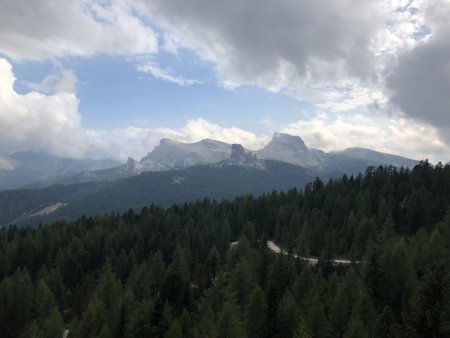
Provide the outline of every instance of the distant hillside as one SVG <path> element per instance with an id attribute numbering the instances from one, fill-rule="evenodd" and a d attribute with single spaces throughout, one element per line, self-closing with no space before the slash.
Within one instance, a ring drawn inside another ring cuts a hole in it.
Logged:
<path id="1" fill-rule="evenodd" d="M 418 163 L 418 161 L 395 155 L 387 154 L 367 149 L 359 148 L 352 148 L 341 151 L 327 153 L 318 149 L 308 148 L 302 139 L 298 136 L 280 133 L 275 133 L 271 141 L 262 149 L 256 152 L 258 157 L 264 159 L 270 159 L 282 161 L 293 164 L 315 169 L 322 174 L 336 176 L 342 175 L 343 173 L 354 174 L 365 171 L 367 167 L 371 166 L 390 165 L 398 167 L 412 167 Z"/>
<path id="2" fill-rule="evenodd" d="M 56 185 L 40 189 L 31 189 L 0 192 L 0 224 L 6 224 L 15 222 L 23 224 L 35 224 L 48 221 L 62 219 L 75 219 L 83 214 L 92 215 L 126 210 L 131 207 L 138 209 L 153 203 L 163 206 L 206 198 L 216 199 L 231 198 L 241 194 L 250 193 L 257 195 L 275 190 L 280 190 L 296 187 L 301 188 L 307 183 L 312 181 L 316 176 L 313 171 L 297 166 L 277 161 L 257 161 L 253 164 L 249 163 L 245 165 L 237 164 L 230 159 L 213 165 L 197 166 L 184 169 L 159 172 L 144 172 L 138 175 L 114 181 L 95 182 L 67 185 Z M 45 209 L 54 211 L 50 213 L 40 212 Z"/>
<path id="3" fill-rule="evenodd" d="M 63 176 L 54 178 L 49 177 L 20 190 L 0 192 L 0 224 L 18 223 L 22 224 L 76 218 L 83 214 L 90 215 L 126 210 L 130 208 L 139 208 L 153 203 L 163 206 L 206 198 L 221 199 L 247 193 L 258 195 L 267 192 L 295 187 L 301 188 L 316 177 L 326 179 L 344 174 L 355 174 L 366 171 L 367 167 L 385 165 L 412 167 L 416 161 L 402 157 L 359 148 L 353 148 L 338 152 L 326 153 L 320 150 L 308 148 L 300 137 L 284 134 L 276 133 L 271 141 L 262 149 L 255 152 L 247 150 L 241 145 L 209 140 L 189 144 L 163 139 L 157 147 L 140 161 L 129 158 L 126 164 L 99 170 L 79 170 L 84 167 L 103 166 L 113 163 L 88 160 L 56 159 L 43 154 L 25 153 L 17 154 L 13 157 L 0 157 L 1 174 L 6 172 L 12 175 L 19 175 L 26 169 L 24 176 L 32 177 L 29 172 L 47 175 L 51 172 L 56 172 Z M 74 171 L 77 175 L 65 176 Z"/>
<path id="4" fill-rule="evenodd" d="M 281 133 L 275 133 L 271 141 L 262 149 L 255 151 L 244 150 L 255 155 L 259 159 L 280 161 L 310 169 L 315 171 L 323 177 L 335 177 L 345 174 L 356 174 L 365 171 L 368 166 L 392 165 L 398 167 L 404 166 L 412 168 L 418 161 L 395 155 L 387 154 L 361 148 L 352 148 L 341 151 L 327 153 L 318 149 L 309 148 L 300 137 Z M 205 139 L 194 143 L 186 143 L 178 142 L 168 139 L 162 139 L 159 144 L 148 154 L 139 161 L 129 158 L 127 164 L 103 170 L 88 170 L 71 177 L 65 177 L 41 182 L 34 187 L 41 187 L 53 184 L 67 184 L 108 181 L 133 176 L 142 172 L 165 171 L 182 169 L 200 165 L 214 164 L 229 158 L 232 145 L 227 143 L 209 139 Z"/>
<path id="5" fill-rule="evenodd" d="M 26 151 L 16 153 L 12 155 L 0 155 L 0 190 L 19 188 L 45 181 L 53 182 L 54 180 L 69 177 L 85 171 L 89 171 L 115 167 L 119 165 L 119 162 L 112 160 L 76 159 L 70 158 L 62 158 L 56 157 L 43 153 L 38 153 L 30 151 Z"/>
<path id="6" fill-rule="evenodd" d="M 220 141 L 205 139 L 195 143 L 184 143 L 178 142 L 168 139 L 162 139 L 157 147 L 146 156 L 142 158 L 141 163 L 144 171 L 162 171 L 190 167 L 198 165 L 215 163 L 228 158 L 231 150 L 231 145 Z"/>

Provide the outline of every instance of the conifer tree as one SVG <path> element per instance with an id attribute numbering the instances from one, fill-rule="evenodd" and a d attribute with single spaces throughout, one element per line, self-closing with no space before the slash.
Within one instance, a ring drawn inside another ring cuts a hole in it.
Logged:
<path id="1" fill-rule="evenodd" d="M 259 287 L 254 288 L 249 297 L 249 301 L 245 313 L 247 333 L 250 338 L 261 338 L 265 337 L 267 322 L 266 324 L 267 314 L 267 305 L 265 300 L 265 296 L 263 290 Z"/>
<path id="2" fill-rule="evenodd" d="M 239 308 L 234 304 L 233 300 L 226 300 L 222 308 L 218 318 L 217 333 L 217 338 L 242 338 L 246 337 L 246 336 L 243 324 L 239 316 Z"/>
<path id="3" fill-rule="evenodd" d="M 294 336 L 295 331 L 298 326 L 299 316 L 297 305 L 291 293 L 290 292 L 286 292 L 282 299 L 280 304 L 278 308 L 277 319 L 277 328 L 278 336 L 281 337 L 290 338 Z"/>

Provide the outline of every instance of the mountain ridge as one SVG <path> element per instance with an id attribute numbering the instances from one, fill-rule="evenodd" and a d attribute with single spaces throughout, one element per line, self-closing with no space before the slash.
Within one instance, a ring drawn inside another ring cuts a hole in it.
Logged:
<path id="1" fill-rule="evenodd" d="M 139 160 L 129 157 L 126 163 L 114 166 L 109 162 L 100 168 L 87 160 L 88 165 L 75 167 L 80 170 L 59 171 L 55 169 L 50 170 L 51 174 L 33 174 L 29 180 L 17 183 L 21 178 L 16 176 L 11 185 L 1 183 L 13 177 L 16 170 L 18 176 L 27 174 L 20 170 L 21 163 L 32 158 L 47 158 L 48 163 L 64 163 L 67 159 L 55 159 L 45 155 L 28 152 L 22 152 L 9 156 L 0 156 L 0 190 L 28 186 L 36 188 L 56 184 L 69 184 L 89 182 L 111 181 L 136 175 L 145 172 L 152 172 L 176 170 L 202 165 L 214 164 L 225 165 L 230 161 L 230 154 L 233 148 L 232 144 L 207 138 L 193 143 L 187 143 L 175 141 L 164 137 L 153 150 Z M 241 145 L 244 152 L 256 157 L 250 162 L 241 161 L 241 165 L 256 165 L 260 168 L 264 168 L 262 163 L 255 160 L 269 160 L 280 161 L 314 170 L 319 174 L 327 176 L 339 175 L 344 173 L 353 174 L 363 171 L 370 166 L 387 165 L 413 167 L 418 161 L 397 155 L 383 153 L 368 149 L 355 147 L 340 151 L 326 152 L 319 149 L 309 148 L 301 137 L 284 133 L 277 132 L 263 148 L 254 151 L 246 149 Z"/>
<path id="2" fill-rule="evenodd" d="M 259 195 L 277 190 L 283 190 L 295 187 L 300 188 L 313 180 L 316 176 L 315 172 L 301 167 L 279 161 L 265 160 L 255 160 L 263 162 L 264 168 L 253 165 L 243 165 L 231 160 L 217 163 L 167 171 L 143 172 L 137 175 L 118 179 L 113 181 L 102 181 L 78 183 L 69 185 L 59 184 L 37 189 L 23 189 L 4 191 L 0 191 L 0 204 L 4 205 L 0 210 L 0 225 L 11 224 L 26 224 L 35 225 L 41 222 L 76 219 L 82 215 L 90 216 L 100 214 L 127 210 L 131 208 L 141 208 L 154 203 L 164 207 L 205 198 L 220 200 L 248 193 Z M 51 209 L 52 213 L 42 212 Z"/>
<path id="3" fill-rule="evenodd" d="M 84 171 L 95 170 L 100 170 L 118 166 L 120 162 L 112 160 L 81 159 L 56 157 L 43 152 L 26 151 L 22 151 L 9 155 L 0 155 L 0 190 L 13 189 L 27 186 L 47 181 L 51 183 L 56 180 L 72 176 Z"/>
<path id="4" fill-rule="evenodd" d="M 365 171 L 367 162 L 364 157 L 376 155 L 383 159 L 386 154 L 362 150 L 350 150 L 346 152 L 363 158 L 356 158 L 350 161 L 348 156 L 337 153 L 319 153 L 324 159 L 324 168 L 332 163 L 328 170 L 320 170 L 316 167 L 301 166 L 283 161 L 258 158 L 258 153 L 247 150 L 240 144 L 232 144 L 226 159 L 217 162 L 167 170 L 153 171 L 145 170 L 145 161 L 139 161 L 129 158 L 126 164 L 113 168 L 90 172 L 84 172 L 71 179 L 62 179 L 59 184 L 37 189 L 0 191 L 0 204 L 4 206 L 0 211 L 0 224 L 9 224 L 13 223 L 26 224 L 76 218 L 82 214 L 91 215 L 126 210 L 130 208 L 138 208 L 154 203 L 164 206 L 205 198 L 222 199 L 248 193 L 257 195 L 275 190 L 283 190 L 295 187 L 299 188 L 319 177 L 325 179 L 354 171 L 356 163 L 362 171 Z M 292 153 L 314 154 L 315 150 L 307 148 L 301 138 L 282 135 L 277 135 L 269 148 L 277 149 L 281 145 L 280 151 L 291 143 L 297 146 Z M 210 146 L 215 151 L 229 145 L 218 141 L 209 140 L 196 143 L 197 150 Z M 189 152 L 191 144 L 182 144 L 163 139 L 159 144 L 183 148 L 182 154 L 192 158 Z"/>

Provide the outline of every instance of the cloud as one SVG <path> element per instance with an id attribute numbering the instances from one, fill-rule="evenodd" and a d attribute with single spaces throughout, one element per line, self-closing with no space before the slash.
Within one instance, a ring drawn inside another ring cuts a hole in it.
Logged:
<path id="1" fill-rule="evenodd" d="M 84 138 L 85 134 L 81 126 L 81 116 L 78 112 L 78 100 L 72 92 L 60 91 L 52 95 L 46 95 L 33 91 L 25 95 L 18 94 L 14 89 L 15 77 L 12 70 L 12 66 L 4 59 L 0 59 L 0 152 L 5 153 L 20 150 L 44 150 L 50 153 L 78 157 L 84 156 L 86 149 Z"/>
<path id="2" fill-rule="evenodd" d="M 188 48 L 195 51 L 199 56 L 215 65 L 219 84 L 225 88 L 232 89 L 245 85 L 254 85 L 272 92 L 284 93 L 314 104 L 320 109 L 335 112 L 370 106 L 378 106 L 388 110 L 389 99 L 385 89 L 386 75 L 391 69 L 400 54 L 411 50 L 419 43 L 429 39 L 429 27 L 425 12 L 432 7 L 430 3 L 438 3 L 447 0 L 350 0 L 328 1 L 288 0 L 284 1 L 260 0 L 213 2 L 206 0 L 140 0 L 151 20 L 161 27 L 166 50 L 176 53 L 178 48 Z"/>
<path id="3" fill-rule="evenodd" d="M 176 84 L 183 87 L 186 86 L 190 86 L 196 84 L 201 84 L 202 82 L 198 80 L 193 79 L 189 79 L 182 76 L 175 75 L 169 70 L 161 68 L 157 63 L 152 60 L 146 60 L 137 65 L 137 69 L 141 72 L 143 72 L 151 75 L 155 78 L 163 81 Z"/>
<path id="4" fill-rule="evenodd" d="M 397 117 L 388 118 L 381 113 L 370 115 L 339 113 L 331 114 L 322 112 L 307 120 L 301 120 L 287 125 L 280 131 L 302 137 L 309 147 L 321 149 L 325 151 L 335 151 L 353 147 L 362 147 L 388 153 L 397 154 L 417 159 L 429 159 L 436 162 L 445 160 L 448 155 L 448 148 L 440 137 L 437 129 L 432 126 Z M 269 136 L 255 134 L 236 127 L 224 127 L 201 118 L 187 121 L 182 128 L 143 128 L 131 127 L 113 130 L 115 142 L 126 146 L 129 154 L 131 154 L 136 158 L 140 158 L 152 150 L 158 144 L 160 139 L 167 138 L 181 142 L 196 142 L 206 138 L 218 140 L 229 143 L 239 143 L 252 150 L 262 149 L 270 140 Z"/>
<path id="5" fill-rule="evenodd" d="M 450 142 L 450 27 L 448 20 L 450 13 L 450 2 L 445 0 L 431 1 L 427 3 L 425 18 L 431 30 L 430 37 L 400 55 L 388 78 L 387 83 L 391 102 L 405 114 L 410 117 L 431 124 L 440 130 L 441 134 L 446 140 Z"/>
<path id="6" fill-rule="evenodd" d="M 270 0 L 232 0 L 221 2 L 213 2 L 206 0 L 141 0 L 145 5 L 152 20 L 163 27 L 166 49 L 174 51 L 180 47 L 192 48 L 205 60 L 215 63 L 220 83 L 225 87 L 230 88 L 247 84 L 256 85 L 271 91 L 293 91 L 299 99 L 309 99 L 306 89 L 332 83 L 336 84 L 343 78 L 354 77 L 364 79 L 373 77 L 371 64 L 373 56 L 370 43 L 378 28 L 378 19 L 373 10 L 372 1 L 366 0 L 315 1 L 299 0 L 274 1 Z"/>
<path id="7" fill-rule="evenodd" d="M 165 49 L 176 53 L 178 48 L 188 48 L 195 51 L 202 59 L 212 62 L 215 66 L 219 83 L 224 87 L 230 89 L 245 85 L 257 86 L 276 93 L 285 93 L 303 101 L 308 101 L 337 121 L 349 121 L 343 130 L 350 132 L 348 136 L 336 129 L 329 132 L 357 143 L 366 143 L 375 148 L 389 149 L 399 153 L 427 155 L 425 146 L 429 145 L 431 153 L 442 154 L 443 141 L 450 142 L 450 26 L 448 22 L 450 15 L 450 0 L 397 0 L 361 1 L 357 0 L 325 1 L 290 0 L 282 1 L 260 0 L 213 2 L 205 0 L 140 0 L 146 7 L 148 16 L 162 28 Z M 368 117 L 355 128 L 350 128 L 350 119 L 346 119 L 344 112 L 353 116 L 358 111 Z M 323 122 L 319 115 L 315 123 L 322 123 L 321 128 L 333 128 L 338 122 Z M 375 111 L 385 113 L 383 121 L 370 115 Z M 419 150 L 415 153 L 408 148 L 414 143 Z M 390 141 L 379 140 L 381 134 Z M 398 146 L 395 142 L 404 142 L 404 147 Z M 384 144 L 379 147 L 373 140 Z M 404 137 L 399 134 L 403 129 Z"/>
<path id="8" fill-rule="evenodd" d="M 35 87 L 35 89 L 23 95 L 16 92 L 14 86 L 16 79 L 11 64 L 5 59 L 0 58 L 0 154 L 9 154 L 19 151 L 29 150 L 45 152 L 60 157 L 85 158 L 112 158 L 121 159 L 126 158 L 124 147 L 108 140 L 108 131 L 86 129 L 82 125 L 82 117 L 78 109 L 79 101 L 75 93 L 73 84 L 76 79 L 71 71 L 61 69 L 60 74 L 53 77 L 49 77 L 40 84 L 29 84 L 29 87 Z"/>
<path id="9" fill-rule="evenodd" d="M 137 158 L 144 156 L 156 146 L 162 138 L 169 138 L 175 141 L 193 143 L 207 138 L 230 143 L 239 143 L 250 149 L 255 150 L 263 147 L 270 139 L 266 136 L 259 136 L 251 132 L 235 127 L 226 127 L 206 121 L 205 119 L 200 118 L 193 120 L 188 120 L 184 126 L 180 128 L 146 128 L 130 127 L 122 129 L 117 129 L 113 131 L 116 141 L 121 144 L 127 145 L 130 154 Z"/>
<path id="10" fill-rule="evenodd" d="M 195 142 L 207 138 L 221 141 L 229 143 L 239 143 L 250 149 L 258 149 L 267 143 L 269 139 L 265 136 L 258 136 L 251 132 L 235 127 L 225 127 L 211 123 L 201 118 L 194 120 L 189 120 L 183 128 L 176 130 L 167 130 L 173 138 L 182 142 Z M 161 131 L 165 131 L 165 129 L 160 129 Z"/>
<path id="11" fill-rule="evenodd" d="M 0 153 L 10 153 L 21 150 L 45 151 L 57 156 L 66 157 L 88 157 L 125 159 L 130 155 L 139 158 L 151 151 L 159 142 L 160 138 L 169 138 L 182 142 L 194 142 L 207 138 L 219 140 L 230 143 L 240 143 L 250 149 L 260 149 L 269 141 L 269 137 L 257 134 L 232 126 L 222 126 L 208 121 L 202 118 L 188 120 L 184 126 L 177 128 L 143 128 L 131 126 L 126 128 L 110 130 L 91 130 L 83 127 L 81 115 L 78 110 L 78 99 L 74 92 L 57 90 L 50 94 L 45 94 L 33 91 L 21 96 L 14 89 L 15 77 L 10 63 L 4 59 L 0 59 Z M 400 154 L 420 159 L 425 157 L 435 160 L 443 160 L 448 153 L 448 149 L 440 137 L 436 128 L 426 124 L 414 122 L 407 119 L 394 117 L 388 118 L 381 114 L 358 114 L 340 113 L 330 114 L 321 113 L 308 120 L 299 121 L 288 125 L 283 131 L 303 137 L 308 145 L 328 151 L 357 146 L 365 147 L 381 151 Z M 56 83 L 50 87 L 59 88 Z"/>
<path id="12" fill-rule="evenodd" d="M 450 0 L 345 0 L 331 1 L 284 0 L 233 0 L 218 2 L 203 0 L 71 0 L 30 2 L 25 0 L 5 0 L 0 13 L 0 53 L 15 61 L 52 59 L 62 63 L 70 57 L 87 57 L 104 54 L 129 56 L 139 70 L 161 80 L 183 86 L 197 84 L 198 80 L 183 77 L 153 61 L 161 50 L 176 53 L 179 48 L 194 50 L 201 59 L 210 61 L 215 68 L 219 85 L 229 89 L 247 85 L 257 86 L 271 92 L 283 93 L 314 104 L 317 109 L 325 112 L 308 120 L 289 125 L 285 130 L 302 135 L 310 144 L 330 150 L 358 145 L 420 158 L 444 154 L 444 141 L 450 142 L 450 24 Z M 181 128 L 124 128 L 111 131 L 87 129 L 83 127 L 76 94 L 76 75 L 69 69 L 62 68 L 39 83 L 23 82 L 32 92 L 21 96 L 13 89 L 15 78 L 9 62 L 0 60 L 0 152 L 10 152 L 22 149 L 46 150 L 59 155 L 82 156 L 123 156 L 148 152 L 164 136 L 184 142 L 192 142 L 207 137 L 230 142 L 239 142 L 253 149 L 260 147 L 268 138 L 234 127 L 225 127 L 200 119 L 190 120 Z M 160 29 L 158 35 L 148 22 Z M 274 123 L 266 119 L 267 129 Z M 379 115 L 383 111 L 392 115 Z"/>
<path id="13" fill-rule="evenodd" d="M 328 151 L 341 150 L 352 147 L 362 147 L 388 153 L 391 153 L 418 159 L 428 158 L 434 161 L 444 161 L 448 153 L 448 148 L 440 137 L 437 129 L 427 124 L 417 123 L 408 119 L 395 117 L 387 118 L 383 114 L 369 116 L 368 114 L 329 114 L 321 113 L 311 119 L 299 121 L 288 125 L 283 131 L 303 138 L 308 146 Z"/>
<path id="14" fill-rule="evenodd" d="M 47 76 L 39 83 L 32 82 L 28 81 L 19 81 L 31 90 L 46 94 L 52 94 L 58 92 L 62 92 L 75 93 L 78 80 L 74 72 L 70 70 L 59 68 L 56 73 Z"/>
<path id="15" fill-rule="evenodd" d="M 101 53 L 116 55 L 128 55 L 153 54 L 158 51 L 158 41 L 156 33 L 149 27 L 144 24 L 136 14 L 131 2 L 124 0 L 103 1 L 99 0 L 92 1 L 84 0 L 42 0 L 37 2 L 25 0 L 7 0 L 2 2 L 0 14 L 0 52 L 17 61 L 24 60 L 39 60 L 72 56 L 86 57 Z"/>
<path id="16" fill-rule="evenodd" d="M 57 1 L 45 0 L 34 3 L 24 0 L 7 0 L 0 13 L 0 53 L 16 61 L 39 60 L 52 59 L 58 66 L 61 58 L 74 57 L 90 57 L 99 54 L 126 56 L 132 61 L 138 61 L 137 69 L 142 72 L 150 74 L 157 79 L 183 86 L 187 86 L 201 83 L 200 81 L 175 75 L 170 70 L 159 67 L 152 57 L 157 55 L 159 51 L 158 35 L 148 24 L 143 22 L 142 18 L 139 14 L 141 10 L 136 1 L 128 0 L 113 0 L 109 1 L 99 0 L 90 1 L 86 0 L 63 0 Z M 56 90 L 73 91 L 71 87 L 63 88 L 69 84 L 70 77 L 73 73 L 50 75 L 40 84 L 24 82 L 30 89 L 49 94 Z M 62 88 L 53 88 L 57 84 Z"/>
<path id="17" fill-rule="evenodd" d="M 14 84 L 16 80 L 11 64 L 6 60 L 0 58 L 0 154 L 6 154 L 24 150 L 44 151 L 57 156 L 81 158 L 86 157 L 125 159 L 130 155 L 140 158 L 149 152 L 158 144 L 160 139 L 166 137 L 182 142 L 195 142 L 205 138 L 209 138 L 231 143 L 241 143 L 252 149 L 259 148 L 267 142 L 268 138 L 234 127 L 225 127 L 211 123 L 201 118 L 187 121 L 182 128 L 143 128 L 133 127 L 111 130 L 95 130 L 87 129 L 82 126 L 82 116 L 78 110 L 79 102 L 75 93 L 70 91 L 66 82 L 72 83 L 72 72 L 61 70 L 61 76 L 49 77 L 40 84 L 28 84 L 36 89 L 24 95 L 17 93 L 14 89 Z"/>

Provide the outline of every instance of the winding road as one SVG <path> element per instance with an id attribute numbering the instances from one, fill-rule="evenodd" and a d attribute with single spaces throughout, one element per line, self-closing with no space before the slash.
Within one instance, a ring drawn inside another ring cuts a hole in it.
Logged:
<path id="1" fill-rule="evenodd" d="M 267 247 L 272 251 L 276 253 L 281 253 L 287 255 L 291 255 L 296 258 L 306 261 L 311 265 L 316 265 L 318 262 L 318 258 L 312 257 L 305 257 L 299 256 L 295 254 L 291 254 L 284 250 L 283 250 L 272 241 L 267 241 Z M 351 260 L 341 259 L 333 259 L 331 261 L 333 265 L 337 265 L 342 264 L 347 265 L 352 263 L 352 261 Z M 355 261 L 355 263 L 359 263 L 359 261 Z"/>

